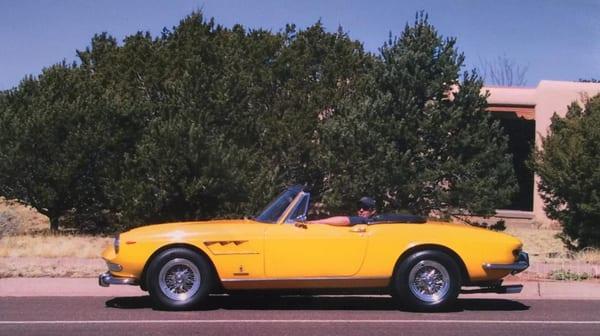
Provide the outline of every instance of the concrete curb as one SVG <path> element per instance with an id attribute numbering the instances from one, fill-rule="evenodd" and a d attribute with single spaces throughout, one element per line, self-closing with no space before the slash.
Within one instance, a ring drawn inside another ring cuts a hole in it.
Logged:
<path id="1" fill-rule="evenodd" d="M 121 286 L 100 287 L 96 278 L 0 278 L 0 297 L 63 296 L 127 297 L 132 296 L 143 296 L 148 294 L 136 286 Z M 600 300 L 600 282 L 566 282 L 523 281 L 521 282 L 508 282 L 504 284 L 516 284 L 520 283 L 524 285 L 523 291 L 518 294 L 461 294 L 461 298 L 469 299 L 475 298 L 520 300 L 527 299 L 550 299 L 559 300 L 563 299 L 590 300 Z"/>

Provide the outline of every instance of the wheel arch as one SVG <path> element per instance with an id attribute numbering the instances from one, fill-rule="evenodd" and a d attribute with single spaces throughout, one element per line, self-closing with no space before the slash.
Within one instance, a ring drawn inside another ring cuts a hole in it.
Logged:
<path id="1" fill-rule="evenodd" d="M 446 254 L 452 258 L 456 263 L 459 268 L 461 276 L 461 281 L 460 285 L 466 284 L 470 282 L 470 278 L 465 264 L 461 257 L 457 253 L 451 249 L 445 246 L 437 244 L 421 244 L 412 247 L 403 252 L 401 256 L 397 260 L 394 266 L 392 279 L 393 279 L 399 264 L 407 258 L 412 255 L 419 252 L 433 250 L 441 252 Z"/>
<path id="2" fill-rule="evenodd" d="M 216 268 L 212 260 L 206 252 L 194 245 L 187 243 L 172 243 L 167 245 L 162 246 L 158 249 L 149 257 L 144 266 L 143 270 L 141 274 L 140 282 L 140 286 L 143 290 L 147 290 L 146 275 L 147 270 L 149 266 L 156 256 L 162 252 L 169 249 L 176 248 L 182 248 L 187 249 L 196 253 L 203 257 L 209 264 L 214 275 L 217 286 L 214 290 L 222 290 L 222 284 Z"/>

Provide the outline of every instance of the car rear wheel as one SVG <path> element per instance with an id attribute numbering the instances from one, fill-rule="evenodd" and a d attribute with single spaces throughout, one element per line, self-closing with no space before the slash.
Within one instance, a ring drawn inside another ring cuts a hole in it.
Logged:
<path id="1" fill-rule="evenodd" d="M 160 253 L 151 261 L 146 274 L 146 281 L 150 295 L 156 307 L 161 309 L 174 310 L 183 310 L 193 308 L 205 303 L 214 283 L 214 277 L 211 266 L 204 257 L 193 251 L 183 248 L 171 248 Z"/>
<path id="2" fill-rule="evenodd" d="M 406 258 L 398 264 L 394 273 L 392 287 L 392 293 L 394 296 L 403 307 L 420 311 L 435 311 L 444 309 L 454 303 L 460 291 L 460 271 L 454 259 L 448 255 L 440 251 L 434 250 L 428 250 L 415 253 Z"/>

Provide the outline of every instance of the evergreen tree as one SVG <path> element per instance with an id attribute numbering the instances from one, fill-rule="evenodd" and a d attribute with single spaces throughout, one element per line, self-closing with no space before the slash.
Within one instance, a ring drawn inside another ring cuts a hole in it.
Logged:
<path id="1" fill-rule="evenodd" d="M 267 103 L 265 112 L 259 115 L 259 136 L 261 158 L 267 162 L 265 173 L 267 178 L 262 184 L 276 186 L 276 188 L 296 183 L 306 183 L 312 187 L 313 193 L 317 196 L 322 192 L 324 176 L 320 163 L 322 154 L 321 141 L 321 128 L 326 118 L 336 110 L 341 101 L 355 92 L 355 84 L 368 73 L 371 57 L 364 52 L 361 44 L 351 40 L 341 28 L 335 33 L 327 33 L 320 22 L 303 30 L 297 31 L 294 26 L 287 26 L 283 34 L 283 44 L 280 52 L 274 60 L 271 70 L 273 74 L 271 85 L 270 99 Z"/>
<path id="2" fill-rule="evenodd" d="M 16 89 L 6 92 L 0 104 L 0 193 L 8 198 L 14 198 L 37 209 L 41 213 L 49 217 L 52 230 L 58 230 L 60 217 L 69 214 L 80 219 L 94 219 L 96 228 L 103 226 L 101 212 L 107 202 L 103 189 L 103 182 L 111 178 L 109 171 L 119 164 L 114 154 L 122 140 L 117 134 L 120 120 L 112 100 L 102 88 L 88 78 L 86 73 L 72 66 L 61 63 L 44 70 L 39 79 L 25 78 Z"/>
<path id="3" fill-rule="evenodd" d="M 495 208 L 507 203 L 516 185 L 510 157 L 507 153 L 507 140 L 497 122 L 493 122 L 486 110 L 486 97 L 480 94 L 482 83 L 476 74 L 465 73 L 460 81 L 459 76 L 464 58 L 455 48 L 456 39 L 443 39 L 421 12 L 413 26 L 407 26 L 400 38 L 392 39 L 383 46 L 371 79 L 364 82 L 362 89 L 363 95 L 348 100 L 343 109 L 328 121 L 327 145 L 329 149 L 327 164 L 329 193 L 326 197 L 334 206 L 347 207 L 362 194 L 376 195 L 385 209 L 403 209 L 422 214 L 437 211 L 447 214 L 458 211 L 486 215 L 492 214 Z"/>
<path id="4" fill-rule="evenodd" d="M 569 106 L 566 116 L 562 118 L 554 114 L 548 136 L 543 140 L 541 149 L 535 152 L 535 170 L 540 178 L 539 186 L 545 205 L 545 210 L 549 218 L 557 220 L 562 224 L 563 230 L 561 237 L 564 243 L 572 249 L 582 249 L 588 247 L 600 248 L 600 172 L 598 168 L 600 164 L 600 94 L 586 102 L 583 110 L 576 102 Z"/>
<path id="5" fill-rule="evenodd" d="M 59 64 L 46 70 L 39 78 L 26 78 L 19 87 L 0 95 L 0 194 L 26 202 L 49 216 L 55 230 L 61 217 L 68 215 L 81 229 L 99 230 L 159 221 L 219 217 L 237 217 L 257 211 L 284 185 L 303 183 L 311 186 L 315 199 L 322 199 L 331 210 L 350 211 L 359 195 L 371 194 L 385 201 L 384 209 L 410 208 L 416 212 L 465 210 L 477 213 L 489 213 L 508 199 L 514 180 L 504 138 L 497 124 L 492 123 L 485 110 L 485 97 L 480 95 L 481 82 L 474 73 L 458 78 L 464 57 L 456 52 L 454 39 L 442 39 L 423 15 L 397 39 L 391 40 L 382 49 L 379 58 L 364 52 L 361 43 L 351 40 L 341 28 L 335 33 L 325 31 L 320 21 L 302 31 L 291 25 L 277 33 L 261 30 L 247 30 L 238 24 L 228 29 L 203 18 L 202 13 L 193 13 L 171 29 L 165 29 L 159 37 L 142 32 L 126 37 L 121 45 L 107 33 L 94 35 L 88 48 L 77 52 L 81 63 L 72 65 Z"/>

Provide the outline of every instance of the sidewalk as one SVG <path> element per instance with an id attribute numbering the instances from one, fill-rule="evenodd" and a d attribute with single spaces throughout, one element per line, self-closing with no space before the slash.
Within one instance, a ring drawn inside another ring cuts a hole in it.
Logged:
<path id="1" fill-rule="evenodd" d="M 149 295 L 137 286 L 114 285 L 109 287 L 100 287 L 96 278 L 0 278 L 0 297 L 55 296 L 91 296 L 114 297 L 140 296 Z M 506 285 L 520 283 L 524 285 L 523 291 L 518 294 L 461 294 L 461 298 L 525 299 L 553 299 L 600 300 L 600 282 L 574 282 L 564 281 L 560 282 L 532 281 L 524 281 L 522 282 L 507 282 Z"/>

